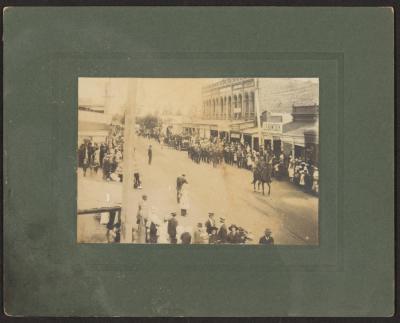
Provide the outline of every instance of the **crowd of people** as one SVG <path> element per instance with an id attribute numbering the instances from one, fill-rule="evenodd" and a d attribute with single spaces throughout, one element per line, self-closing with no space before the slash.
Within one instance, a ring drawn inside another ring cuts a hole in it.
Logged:
<path id="1" fill-rule="evenodd" d="M 123 127 L 119 126 L 114 126 L 107 142 L 97 142 L 89 138 L 84 139 L 82 144 L 78 147 L 78 167 L 82 169 L 84 178 L 86 177 L 88 169 L 91 175 L 96 174 L 101 170 L 103 180 L 108 181 L 117 181 L 122 182 L 123 176 L 122 177 L 123 155 Z"/>
<path id="2" fill-rule="evenodd" d="M 87 138 L 80 146 L 78 150 L 78 167 L 82 168 L 83 172 L 83 176 L 87 176 L 87 171 L 89 170 L 91 174 L 97 174 L 100 169 L 103 175 L 103 180 L 110 181 L 122 181 L 123 148 L 119 145 L 93 142 Z"/>
<path id="3" fill-rule="evenodd" d="M 253 241 L 252 235 L 243 228 L 233 224 L 227 226 L 225 218 L 221 217 L 217 220 L 213 212 L 208 212 L 208 219 L 203 222 L 198 222 L 196 228 L 181 225 L 176 212 L 171 212 L 169 216 L 161 218 L 157 215 L 157 209 L 149 205 L 147 195 L 144 194 L 139 204 L 136 219 L 136 226 L 133 231 L 133 239 L 135 243 L 159 243 L 182 244 L 244 244 L 248 241 Z M 263 236 L 259 238 L 259 244 L 273 245 L 274 241 L 271 230 L 267 228 Z M 186 216 L 184 213 L 180 216 Z"/>
<path id="4" fill-rule="evenodd" d="M 289 178 L 290 182 L 303 187 L 305 191 L 318 193 L 319 189 L 318 184 L 319 174 L 318 169 L 309 161 L 285 155 L 282 151 L 278 157 L 269 149 L 256 151 L 247 144 L 239 141 L 231 142 L 215 137 L 204 139 L 169 134 L 163 137 L 160 133 L 139 132 L 139 135 L 154 139 L 161 144 L 166 144 L 176 149 L 187 150 L 188 157 L 195 163 L 208 163 L 216 167 L 222 163 L 251 171 L 255 171 L 260 160 L 271 165 L 272 175 L 278 179 Z M 234 224 L 227 226 L 224 218 L 220 217 L 217 222 L 214 213 L 210 212 L 207 221 L 197 223 L 197 228 L 185 227 L 181 225 L 176 212 L 171 212 L 168 217 L 159 218 L 156 209 L 148 205 L 147 195 L 143 195 L 138 207 L 136 227 L 133 231 L 134 242 L 139 243 L 206 244 L 242 244 L 255 239 L 245 229 Z M 83 171 L 85 177 L 89 168 L 91 174 L 102 170 L 104 181 L 122 181 L 123 153 L 123 140 L 122 131 L 116 131 L 107 143 L 103 142 L 99 143 L 89 140 L 85 140 L 78 149 L 78 162 Z M 184 174 L 177 178 L 176 187 L 177 193 L 176 198 L 179 205 L 181 218 L 187 216 L 190 205 L 189 201 L 188 182 Z M 107 242 L 119 242 L 121 226 L 117 216 L 114 213 L 106 224 L 107 228 Z M 263 236 L 259 238 L 259 244 L 274 244 L 271 229 L 267 228 Z M 134 172 L 134 188 L 141 188 L 141 183 L 138 167 L 135 163 Z M 153 153 L 151 144 L 147 150 L 148 164 L 151 165 Z"/>
<path id="5" fill-rule="evenodd" d="M 159 131 L 140 131 L 139 134 L 147 138 L 152 138 L 159 142 L 175 149 L 187 151 L 188 156 L 194 163 L 207 163 L 212 164 L 214 168 L 223 163 L 243 169 L 254 171 L 259 160 L 263 159 L 269 163 L 272 167 L 271 176 L 278 180 L 289 179 L 290 182 L 300 187 L 306 192 L 319 195 L 319 171 L 317 166 L 313 164 L 311 160 L 306 160 L 302 157 L 293 158 L 292 154 L 285 154 L 282 150 L 279 155 L 272 151 L 270 147 L 257 151 L 251 147 L 248 143 L 237 141 L 231 141 L 214 137 L 201 139 L 196 137 L 180 134 L 173 134 L 167 129 L 167 133 L 163 134 Z"/>
<path id="6" fill-rule="evenodd" d="M 274 153 L 268 146 L 267 150 L 262 148 L 258 151 L 252 149 L 249 144 L 238 141 L 234 142 L 230 142 L 214 137 L 207 139 L 198 139 L 186 136 L 174 135 L 170 137 L 166 136 L 164 141 L 171 144 L 174 148 L 182 150 L 182 146 L 187 150 L 188 156 L 194 163 L 207 163 L 211 164 L 215 167 L 222 163 L 251 171 L 254 171 L 258 162 L 263 159 L 272 166 L 272 172 L 271 176 L 279 180 L 288 179 L 292 183 L 302 188 L 307 192 L 317 194 L 319 193 L 319 171 L 317 166 L 313 164 L 311 160 L 307 161 L 302 157 L 294 158 L 291 154 L 287 155 L 282 151 L 279 155 Z"/>

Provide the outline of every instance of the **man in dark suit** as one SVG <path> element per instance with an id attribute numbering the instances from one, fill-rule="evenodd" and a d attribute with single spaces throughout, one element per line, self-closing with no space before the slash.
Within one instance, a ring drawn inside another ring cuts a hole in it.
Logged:
<path id="1" fill-rule="evenodd" d="M 220 227 L 217 235 L 219 243 L 226 243 L 227 241 L 228 234 L 227 229 L 225 224 L 225 220 L 224 218 L 220 218 L 221 227 L 220 225 Z"/>
<path id="2" fill-rule="evenodd" d="M 272 232 L 268 227 L 265 231 L 264 236 L 262 236 L 259 240 L 259 244 L 269 245 L 273 245 L 274 244 L 274 240 L 272 236 L 271 237 Z"/>
<path id="3" fill-rule="evenodd" d="M 176 219 L 176 212 L 172 212 L 171 215 L 172 216 L 168 221 L 168 225 L 167 230 L 170 240 L 170 241 L 172 244 L 176 244 L 177 242 L 176 233 L 177 235 L 176 227 L 177 229 L 178 223 Z"/>
<path id="4" fill-rule="evenodd" d="M 212 230 L 213 229 L 211 228 L 216 226 L 216 222 L 214 218 L 214 213 L 210 212 L 208 213 L 209 217 L 209 218 L 205 223 L 207 235 L 208 234 L 210 235 Z"/>

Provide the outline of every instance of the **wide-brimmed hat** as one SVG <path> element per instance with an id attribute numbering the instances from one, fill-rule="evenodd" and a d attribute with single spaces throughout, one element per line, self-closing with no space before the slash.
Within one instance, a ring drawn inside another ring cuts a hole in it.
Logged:
<path id="1" fill-rule="evenodd" d="M 237 231 L 238 229 L 238 228 L 235 224 L 231 224 L 233 225 L 230 225 L 228 229 L 229 229 L 231 232 L 234 227 Z"/>

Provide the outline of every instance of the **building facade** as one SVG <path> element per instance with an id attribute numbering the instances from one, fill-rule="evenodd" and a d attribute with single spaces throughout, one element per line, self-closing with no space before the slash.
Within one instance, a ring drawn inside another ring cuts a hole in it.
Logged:
<path id="1" fill-rule="evenodd" d="M 278 157 L 281 152 L 300 158 L 313 160 L 318 165 L 318 128 L 319 112 L 318 97 L 310 95 L 315 101 L 311 104 L 297 104 L 293 101 L 298 99 L 304 88 L 300 83 L 295 86 L 284 88 L 279 92 L 271 94 L 268 88 L 268 81 L 263 83 L 256 78 L 227 78 L 202 88 L 202 109 L 200 117 L 183 124 L 183 133 L 190 135 L 195 135 L 203 138 L 216 137 L 233 141 L 240 141 L 249 145 L 258 152 L 260 145 L 266 149 L 271 149 Z M 275 113 L 269 110 L 277 105 L 286 113 Z M 257 111 L 260 111 L 261 130 L 257 124 Z M 260 103 L 259 96 L 264 98 Z M 287 82 L 282 81 L 281 87 Z M 282 101 L 286 105 L 282 108 Z"/>
<path id="2" fill-rule="evenodd" d="M 99 143 L 107 141 L 111 130 L 112 119 L 111 115 L 105 113 L 104 107 L 100 106 L 90 106 L 86 105 L 84 106 L 80 105 L 78 109 L 78 143 L 80 144 L 87 140 L 91 140 Z"/>
<path id="3" fill-rule="evenodd" d="M 203 108 L 202 119 L 216 119 L 235 120 L 254 121 L 256 116 L 255 103 L 256 79 L 252 78 L 228 78 L 204 87 L 202 90 L 202 95 L 203 101 L 202 106 Z"/>

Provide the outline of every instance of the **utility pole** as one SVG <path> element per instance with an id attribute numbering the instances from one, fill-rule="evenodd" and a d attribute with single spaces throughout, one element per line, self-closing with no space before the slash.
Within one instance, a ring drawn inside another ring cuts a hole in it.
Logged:
<path id="1" fill-rule="evenodd" d="M 258 129 L 259 145 L 259 151 L 262 149 L 260 149 L 264 144 L 264 142 L 262 136 L 261 124 L 260 105 L 259 94 L 260 90 L 259 85 L 259 78 L 257 78 L 255 79 L 256 85 L 255 101 L 257 116 L 257 125 Z"/>
<path id="2" fill-rule="evenodd" d="M 136 213 L 134 200 L 135 200 L 133 185 L 133 179 L 135 151 L 135 111 L 137 103 L 136 101 L 137 95 L 138 79 L 134 78 L 130 78 L 128 81 L 128 86 L 125 116 L 124 135 L 123 170 L 123 189 L 122 196 L 121 233 L 121 243 L 133 243 L 132 234 L 133 224 L 136 223 L 135 218 Z"/>

